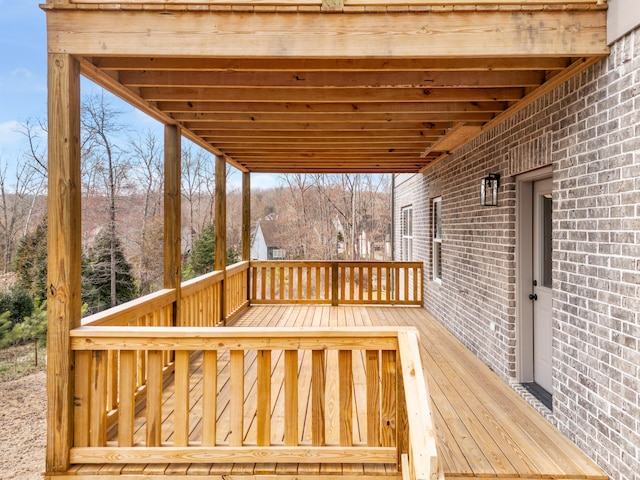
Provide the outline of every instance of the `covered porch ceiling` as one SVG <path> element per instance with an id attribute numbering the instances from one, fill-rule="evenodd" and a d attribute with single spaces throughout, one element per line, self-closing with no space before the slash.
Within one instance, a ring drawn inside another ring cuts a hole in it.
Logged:
<path id="1" fill-rule="evenodd" d="M 245 172 L 388 173 L 419 172 L 431 166 L 481 132 L 607 54 L 605 0 L 401 0 L 323 0 L 216 0 L 135 1 L 51 0 L 46 4 L 49 52 L 77 56 L 84 75 L 165 124 L 180 124 L 183 135 Z"/>

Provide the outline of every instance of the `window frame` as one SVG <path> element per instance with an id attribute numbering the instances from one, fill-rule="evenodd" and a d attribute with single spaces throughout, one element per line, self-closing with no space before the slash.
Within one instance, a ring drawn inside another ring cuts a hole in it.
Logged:
<path id="1" fill-rule="evenodd" d="M 432 223 L 432 280 L 437 283 L 442 283 L 442 199 L 441 195 L 438 197 L 434 197 L 431 201 Z"/>
<path id="2" fill-rule="evenodd" d="M 412 261 L 413 257 L 413 205 L 409 205 L 401 208 L 401 261 Z"/>

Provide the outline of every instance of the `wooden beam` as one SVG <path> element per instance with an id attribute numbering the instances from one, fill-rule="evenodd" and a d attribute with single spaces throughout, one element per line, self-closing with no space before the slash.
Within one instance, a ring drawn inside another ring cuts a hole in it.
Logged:
<path id="1" fill-rule="evenodd" d="M 291 114 L 271 113 L 258 114 L 250 112 L 226 113 L 174 114 L 175 118 L 188 126 L 198 127 L 201 123 L 212 122 L 220 122 L 229 123 L 231 128 L 239 124 L 259 125 L 263 127 L 268 127 L 272 124 L 298 123 L 303 122 L 315 124 L 342 122 L 349 123 L 389 123 L 413 121 L 422 123 L 426 121 L 433 122 L 488 122 L 494 117 L 494 112 L 476 112 L 410 113 L 397 112 L 391 113 L 364 113 L 360 112 L 344 113 Z"/>
<path id="2" fill-rule="evenodd" d="M 181 141 L 180 128 L 175 125 L 166 125 L 164 132 L 165 141 L 164 148 L 165 161 L 164 168 L 164 289 L 176 289 L 176 297 L 173 310 L 173 324 L 177 325 L 180 307 L 181 261 Z"/>
<path id="3" fill-rule="evenodd" d="M 437 71 L 462 71 L 561 70 L 565 69 L 571 62 L 565 57 L 498 57 L 492 58 L 460 56 L 448 58 L 316 58 L 230 58 L 222 57 L 206 58 L 154 56 L 150 57 L 95 57 L 92 61 L 95 66 L 104 71 L 114 70 L 155 71 L 153 70 L 238 72 L 245 71 L 288 71 L 292 72 L 303 71 L 326 72 L 330 71 L 351 72 L 361 72 L 382 70 L 387 72 L 398 71 L 406 72 Z"/>
<path id="4" fill-rule="evenodd" d="M 442 71 L 436 72 L 430 71 L 404 72 L 400 71 L 330 72 L 299 71 L 293 72 L 242 72 L 158 71 L 141 71 L 121 71 L 118 77 L 120 82 L 129 87 L 167 86 L 176 87 L 228 87 L 252 85 L 256 87 L 333 88 L 356 88 L 379 87 L 410 88 L 468 88 L 473 87 L 496 88 L 514 86 L 536 86 L 544 82 L 544 71 Z"/>
<path id="5" fill-rule="evenodd" d="M 81 190 L 80 167 L 80 68 L 76 59 L 66 54 L 50 54 L 48 58 L 48 162 L 48 271 L 47 304 L 48 325 L 47 340 L 47 429 L 46 472 L 65 472 L 70 466 L 69 454 L 73 444 L 74 368 L 74 357 L 70 347 L 69 332 L 80 326 L 81 312 Z"/>
<path id="6" fill-rule="evenodd" d="M 463 101 L 428 103 L 423 101 L 394 103 L 386 102 L 375 103 L 371 102 L 363 103 L 325 103 L 259 102 L 175 101 L 160 102 L 156 105 L 165 112 L 172 114 L 172 118 L 183 120 L 190 118 L 196 118 L 209 113 L 244 113 L 248 115 L 263 113 L 276 113 L 280 115 L 305 114 L 312 118 L 315 114 L 338 113 L 362 114 L 385 113 L 416 113 L 420 114 L 435 113 L 497 112 L 501 112 L 508 107 L 506 102 L 489 101 L 483 102 L 461 102 Z"/>
<path id="7" fill-rule="evenodd" d="M 240 102 L 248 102 L 339 103 L 344 103 L 421 102 L 445 102 L 518 101 L 524 94 L 524 89 L 520 87 L 482 88 L 396 88 L 392 87 L 374 88 L 348 88 L 344 87 L 329 89 L 313 87 L 301 89 L 290 87 L 275 87 L 257 88 L 251 86 L 239 87 L 140 87 L 139 94 L 148 101 L 156 102 L 167 101 L 190 101 L 194 99 L 215 99 L 215 101 Z"/>
<path id="8" fill-rule="evenodd" d="M 323 15 L 320 22 L 318 15 L 280 12 L 190 11 L 188 15 L 146 10 L 53 10 L 47 12 L 49 52 L 54 53 L 68 53 L 91 56 L 157 56 L 159 44 L 165 56 L 180 56 L 187 52 L 194 57 L 246 57 L 249 51 L 252 57 L 327 57 L 350 58 L 383 57 L 393 58 L 464 57 L 571 56 L 607 55 L 608 51 L 606 40 L 606 9 L 573 10 L 569 16 L 563 9 L 515 10 L 500 11 L 467 9 L 450 12 L 388 12 L 384 14 L 352 13 L 345 15 Z"/>
<path id="9" fill-rule="evenodd" d="M 417 139 L 441 136 L 448 126 L 437 124 L 430 126 L 424 126 L 420 130 L 412 129 L 381 129 L 366 131 L 338 129 L 324 129 L 297 131 L 294 130 L 286 131 L 255 129 L 253 131 L 256 135 L 251 135 L 249 131 L 243 130 L 224 130 L 202 133 L 203 138 L 212 141 L 218 138 L 237 138 L 241 139 L 249 137 L 257 139 L 268 138 L 280 138 L 323 139 L 327 138 L 344 139 L 356 139 L 363 140 L 388 137 L 392 139 L 399 138 L 412 138 Z"/>

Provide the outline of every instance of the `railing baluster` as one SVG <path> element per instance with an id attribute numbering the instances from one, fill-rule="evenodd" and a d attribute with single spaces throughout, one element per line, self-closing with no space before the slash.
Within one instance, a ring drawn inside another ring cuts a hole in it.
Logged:
<path id="1" fill-rule="evenodd" d="M 271 354 L 271 350 L 258 350 L 257 377 L 257 444 L 261 446 L 271 445 Z"/>
<path id="2" fill-rule="evenodd" d="M 203 423 L 202 444 L 206 446 L 214 446 L 216 443 L 217 409 L 217 383 L 218 376 L 217 365 L 218 359 L 216 350 L 209 350 L 204 352 L 203 357 Z"/>
<path id="3" fill-rule="evenodd" d="M 356 278 L 354 274 L 355 273 L 355 269 L 352 264 L 348 269 L 349 271 L 349 300 L 355 300 L 355 294 Z"/>
<path id="4" fill-rule="evenodd" d="M 244 351 L 240 350 L 232 350 L 230 353 L 230 381 L 229 428 L 230 433 L 229 438 L 229 444 L 233 446 L 243 446 L 244 424 Z"/>
<path id="5" fill-rule="evenodd" d="M 264 266 L 260 268 L 261 278 L 261 297 L 259 297 L 263 300 L 267 299 L 266 294 L 266 276 L 267 268 L 268 267 Z"/>
<path id="6" fill-rule="evenodd" d="M 367 396 L 367 445 L 376 447 L 380 445 L 380 376 L 380 358 L 378 350 L 368 350 L 366 353 L 366 374 Z"/>
<path id="7" fill-rule="evenodd" d="M 118 427 L 118 446 L 123 447 L 129 447 L 133 446 L 134 438 L 135 397 L 135 386 L 136 380 L 135 376 L 136 368 L 136 351 L 124 350 L 120 352 L 119 396 Z"/>
<path id="8" fill-rule="evenodd" d="M 307 265 L 306 270 L 306 299 L 308 300 L 312 300 L 313 298 L 311 293 L 312 291 L 312 276 L 311 267 Z"/>
<path id="9" fill-rule="evenodd" d="M 286 298 L 285 280 L 286 274 L 286 270 L 283 266 L 278 269 L 279 275 L 279 292 L 278 299 L 281 300 L 285 300 Z"/>
<path id="10" fill-rule="evenodd" d="M 297 282 L 297 300 L 301 300 L 303 297 L 302 293 L 303 283 L 303 267 L 301 266 L 296 267 L 297 272 L 297 276 L 296 274 Z"/>
<path id="11" fill-rule="evenodd" d="M 147 373 L 146 426 L 146 445 L 149 447 L 156 447 L 161 446 L 162 422 L 162 351 L 151 350 L 148 352 Z"/>
<path id="12" fill-rule="evenodd" d="M 257 272 L 258 274 L 259 267 L 253 267 L 251 273 L 252 277 L 251 286 L 251 297 L 252 299 L 256 299 L 257 293 L 257 283 L 258 277 Z"/>
<path id="13" fill-rule="evenodd" d="M 291 446 L 298 445 L 298 350 L 286 350 L 284 354 L 285 358 L 285 434 L 284 442 L 286 446 Z"/>
<path id="14" fill-rule="evenodd" d="M 294 277 L 295 271 L 293 267 L 289 267 L 288 270 L 288 299 L 293 301 L 294 297 L 293 291 L 294 285 Z"/>
<path id="15" fill-rule="evenodd" d="M 382 446 L 396 446 L 396 405 L 397 379 L 396 352 L 391 350 L 384 350 L 382 353 L 382 395 L 381 418 L 382 423 L 381 438 Z"/>
<path id="16" fill-rule="evenodd" d="M 340 350 L 338 355 L 339 371 L 339 391 L 340 413 L 340 446 L 351 446 L 353 443 L 353 381 L 352 350 Z"/>
<path id="17" fill-rule="evenodd" d="M 91 370 L 91 363 L 92 351 L 77 351 L 75 355 L 75 387 L 74 410 L 74 446 L 79 447 L 84 447 L 89 445 L 89 425 Z"/>
<path id="18" fill-rule="evenodd" d="M 175 352 L 175 363 L 174 382 L 175 386 L 174 401 L 174 446 L 188 446 L 189 437 L 189 389 L 190 385 L 189 372 L 189 351 L 179 350 Z"/>
<path id="19" fill-rule="evenodd" d="M 107 356 L 106 363 L 106 403 L 105 402 L 106 411 L 109 412 L 115 408 L 117 408 L 117 397 L 118 393 L 117 389 L 118 375 L 118 369 L 117 367 L 118 363 L 117 352 L 109 350 L 111 351 L 106 352 Z"/>
<path id="20" fill-rule="evenodd" d="M 325 352 L 322 350 L 313 350 L 312 354 L 312 444 L 315 446 L 324 446 L 326 441 L 325 430 L 325 391 L 326 387 L 325 376 Z"/>
<path id="21" fill-rule="evenodd" d="M 99 350 L 92 353 L 91 376 L 90 403 L 89 423 L 90 427 L 89 434 L 89 445 L 97 447 L 106 445 L 106 419 L 107 385 L 107 374 L 108 358 L 107 351 Z"/>

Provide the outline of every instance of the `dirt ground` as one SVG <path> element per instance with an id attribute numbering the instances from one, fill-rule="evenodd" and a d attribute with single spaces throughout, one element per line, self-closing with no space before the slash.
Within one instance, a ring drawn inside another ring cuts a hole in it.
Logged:
<path id="1" fill-rule="evenodd" d="M 0 479 L 6 480 L 10 479 L 31 480 L 42 479 L 42 473 L 44 469 L 44 462 L 46 439 L 46 375 L 41 371 L 12 381 L 0 382 Z"/>

